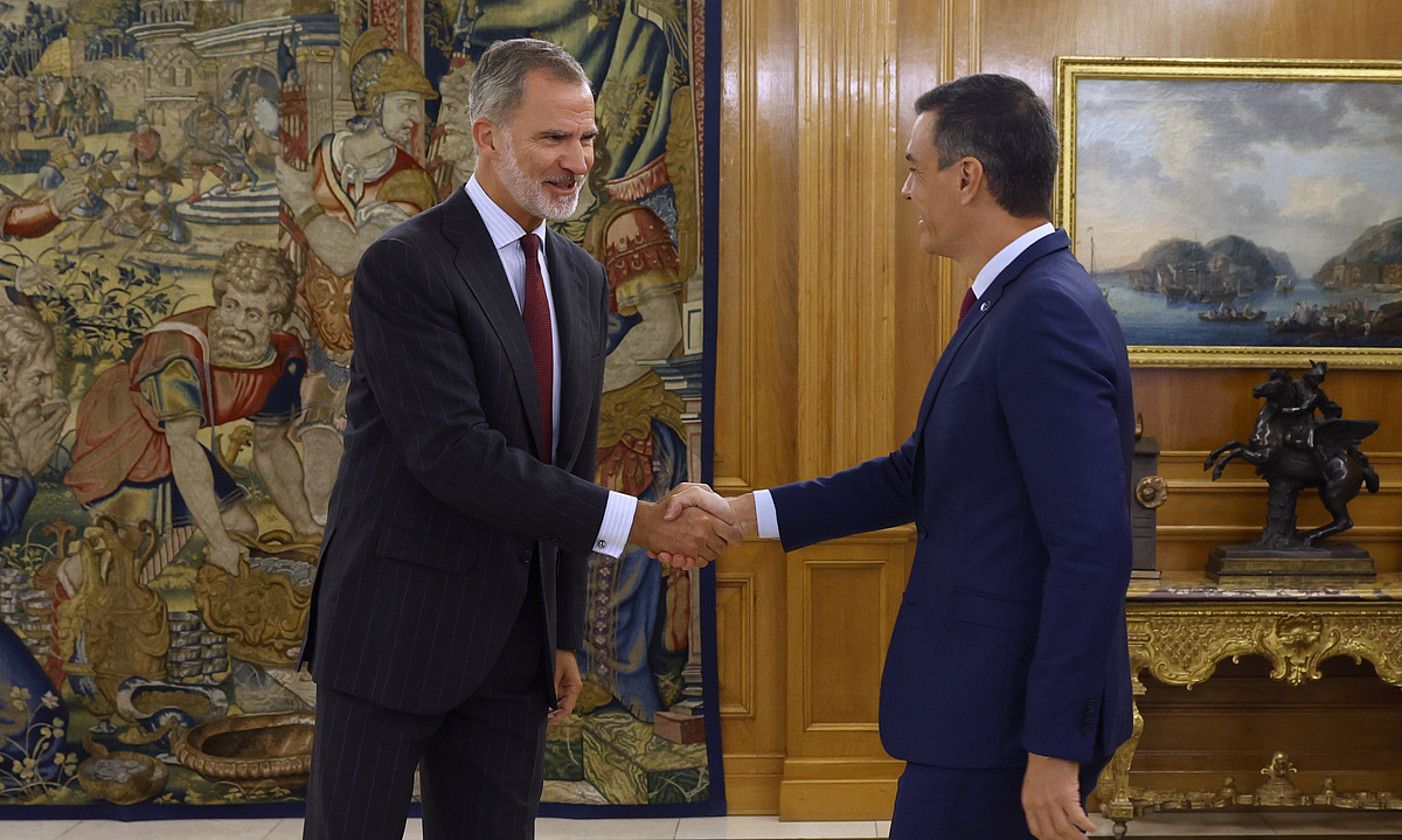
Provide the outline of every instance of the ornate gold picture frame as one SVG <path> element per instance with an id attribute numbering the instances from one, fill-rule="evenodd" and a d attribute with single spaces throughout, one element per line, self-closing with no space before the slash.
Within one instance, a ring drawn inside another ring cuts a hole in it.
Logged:
<path id="1" fill-rule="evenodd" d="M 1055 67 L 1055 111 L 1063 146 L 1056 193 L 1056 215 L 1120 319 L 1135 365 L 1166 367 L 1288 366 L 1322 358 L 1339 367 L 1402 368 L 1402 141 L 1402 61 L 1305 61 L 1162 58 L 1057 57 Z"/>

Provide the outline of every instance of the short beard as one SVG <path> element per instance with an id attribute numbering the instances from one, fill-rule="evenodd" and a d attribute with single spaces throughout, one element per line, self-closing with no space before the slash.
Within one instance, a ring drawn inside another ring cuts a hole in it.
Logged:
<path id="1" fill-rule="evenodd" d="M 574 215 L 578 204 L 579 188 L 569 197 L 559 197 L 549 194 L 539 181 L 532 180 L 523 170 L 515 157 L 510 138 L 506 135 L 498 171 L 504 185 L 515 201 L 528 213 L 551 221 L 565 221 Z"/>
<path id="2" fill-rule="evenodd" d="M 408 130 L 403 132 L 404 135 L 402 139 L 391 133 L 385 126 L 383 122 L 378 122 L 378 129 L 381 136 L 400 148 L 406 148 L 412 139 L 413 131 L 411 126 Z"/>
<path id="3" fill-rule="evenodd" d="M 208 329 L 212 355 L 217 358 L 210 360 L 216 363 L 220 360 L 243 364 L 255 362 L 263 358 L 267 352 L 267 346 L 258 347 L 251 342 L 230 340 L 229 335 L 241 335 L 242 331 L 225 326 L 217 316 L 211 316 L 211 322 Z"/>

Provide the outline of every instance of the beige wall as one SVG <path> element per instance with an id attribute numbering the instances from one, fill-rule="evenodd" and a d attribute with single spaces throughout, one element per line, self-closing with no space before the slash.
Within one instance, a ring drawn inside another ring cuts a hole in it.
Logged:
<path id="1" fill-rule="evenodd" d="M 1387 0 L 1099 0 L 724 0 L 718 380 L 715 476 L 730 493 L 824 473 L 891 450 L 909 434 L 929 371 L 952 330 L 964 280 L 916 248 L 913 219 L 898 195 L 914 99 L 930 86 L 968 72 L 993 71 L 1019 75 L 1050 100 L 1055 54 L 1303 58 L 1402 58 L 1402 7 Z M 900 765 L 883 755 L 876 732 L 878 673 L 913 551 L 913 534 L 900 529 L 785 554 L 774 545 L 748 544 L 719 565 L 718 618 L 720 687 L 729 799 L 735 813 L 780 813 L 787 818 L 880 817 L 888 814 Z M 1402 693 L 1377 688 L 1366 669 L 1339 669 L 1320 685 L 1294 691 L 1267 682 L 1248 665 L 1193 695 L 1151 688 L 1143 706 L 1149 727 L 1137 766 L 1155 769 L 1151 782 L 1218 786 L 1223 766 L 1241 766 L 1245 778 L 1275 749 L 1299 743 L 1313 767 L 1365 767 L 1349 784 L 1402 787 L 1402 761 L 1345 738 L 1320 738 L 1326 709 L 1346 706 L 1349 725 L 1369 729 L 1374 743 L 1402 742 Z M 1164 569 L 1201 569 L 1210 546 L 1240 539 L 1261 526 L 1265 492 L 1245 469 L 1214 486 L 1199 469 L 1207 449 L 1250 430 L 1255 408 L 1247 394 L 1259 371 L 1135 369 L 1136 400 L 1148 430 L 1162 445 L 1172 500 L 1160 510 L 1159 563 Z M 1352 415 L 1385 421 L 1367 447 L 1386 485 L 1383 494 L 1357 501 L 1353 537 L 1390 570 L 1402 570 L 1402 373 L 1339 371 L 1330 374 L 1329 391 Z M 1191 766 L 1169 748 L 1199 739 Z"/>

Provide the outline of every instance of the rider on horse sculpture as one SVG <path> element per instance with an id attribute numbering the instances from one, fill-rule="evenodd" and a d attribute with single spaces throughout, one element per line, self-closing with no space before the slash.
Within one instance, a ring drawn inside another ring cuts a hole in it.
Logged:
<path id="1" fill-rule="evenodd" d="M 1212 452 L 1205 461 L 1204 469 L 1212 469 L 1213 480 L 1220 478 L 1227 463 L 1238 457 L 1251 463 L 1270 485 L 1267 524 L 1256 545 L 1264 548 L 1290 550 L 1310 547 L 1320 540 L 1353 527 L 1346 507 L 1365 484 L 1371 493 L 1379 492 L 1379 477 L 1358 445 L 1379 427 L 1375 420 L 1344 420 L 1342 408 L 1325 394 L 1321 386 L 1327 371 L 1326 362 L 1316 362 L 1297 382 L 1283 369 L 1272 370 L 1267 380 L 1253 388 L 1253 396 L 1264 398 L 1250 442 L 1230 441 Z M 1330 523 L 1304 533 L 1295 531 L 1295 505 L 1300 489 L 1316 487 L 1327 510 L 1335 518 Z"/>

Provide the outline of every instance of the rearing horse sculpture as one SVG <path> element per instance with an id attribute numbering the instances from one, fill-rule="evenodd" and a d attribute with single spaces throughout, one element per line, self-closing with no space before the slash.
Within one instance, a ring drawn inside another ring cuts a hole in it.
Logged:
<path id="1" fill-rule="evenodd" d="M 1267 525 L 1254 545 L 1264 549 L 1288 550 L 1313 547 L 1318 541 L 1354 526 L 1346 507 L 1366 483 L 1370 492 L 1378 492 L 1378 477 L 1358 447 L 1361 441 L 1378 429 L 1378 421 L 1341 419 L 1336 406 L 1321 420 L 1313 415 L 1319 404 L 1333 406 L 1318 388 L 1326 366 L 1318 362 L 1298 384 L 1284 369 L 1272 370 L 1268 379 L 1253 388 L 1253 396 L 1264 399 L 1248 444 L 1233 440 L 1214 450 L 1205 460 L 1204 469 L 1211 469 L 1213 480 L 1220 478 L 1227 464 L 1238 457 L 1255 466 L 1257 474 L 1265 477 L 1269 485 Z M 1306 532 L 1296 531 L 1296 503 L 1301 489 L 1316 487 L 1327 511 L 1334 517 L 1330 523 Z"/>

